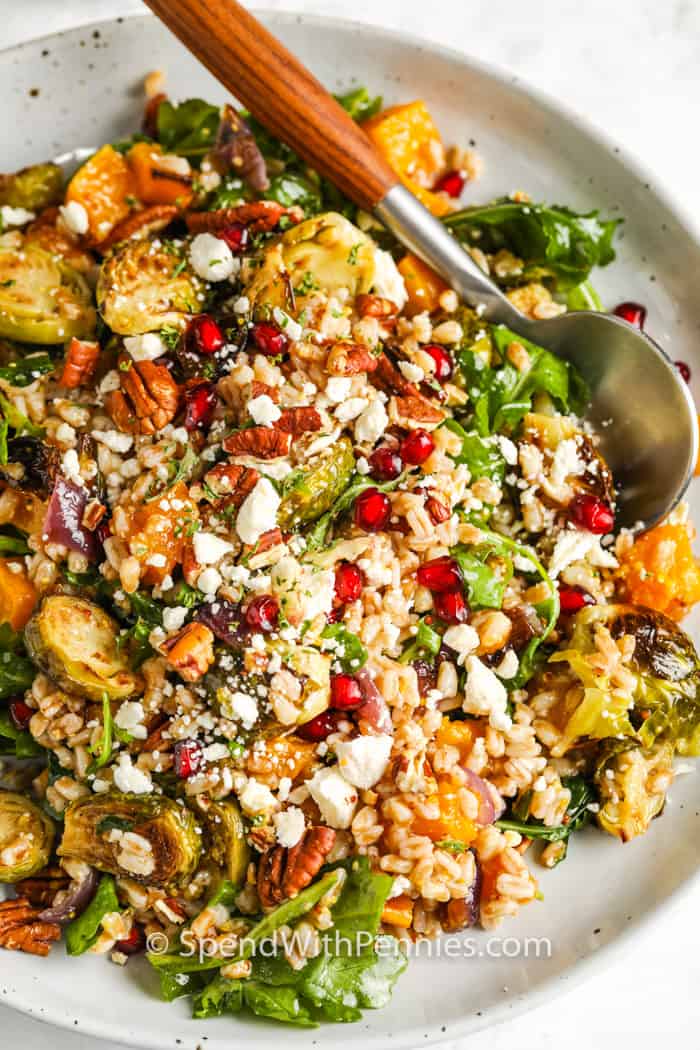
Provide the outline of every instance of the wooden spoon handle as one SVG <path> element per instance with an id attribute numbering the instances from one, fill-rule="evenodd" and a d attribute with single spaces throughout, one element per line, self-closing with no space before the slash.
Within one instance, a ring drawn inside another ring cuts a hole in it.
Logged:
<path id="1" fill-rule="evenodd" d="M 240 100 L 269 130 L 293 149 L 313 167 L 327 175 L 349 198 L 370 212 L 400 180 L 376 151 L 367 137 L 337 102 L 298 60 L 246 10 L 235 0 L 145 0 L 149 7 L 232 94 Z"/>

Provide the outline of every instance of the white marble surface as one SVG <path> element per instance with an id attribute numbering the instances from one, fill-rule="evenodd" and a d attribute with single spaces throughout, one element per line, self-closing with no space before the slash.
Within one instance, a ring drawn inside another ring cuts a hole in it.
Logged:
<path id="1" fill-rule="evenodd" d="M 407 30 L 464 50 L 513 71 L 593 119 L 651 167 L 689 210 L 697 201 L 695 162 L 700 159 L 697 117 L 700 100 L 700 0 L 543 0 L 538 4 L 524 4 L 519 0 L 388 0 L 322 0 L 261 0 L 260 7 L 334 14 Z M 656 1050 L 659 1042 L 696 1045 L 700 1019 L 700 960 L 697 942 L 700 885 L 657 926 L 639 939 L 625 960 L 534 1012 L 470 1038 L 468 1050 L 590 1050 L 611 1050 L 623 1039 L 634 1039 L 636 1050 Z M 139 0 L 0 0 L 3 46 L 79 24 L 143 10 Z M 118 1050 L 115 1044 L 105 1044 L 81 1035 L 56 1031 L 0 1007 L 0 1047 L 64 1050 Z M 600 892 L 605 893 L 605 877 L 601 872 Z"/>

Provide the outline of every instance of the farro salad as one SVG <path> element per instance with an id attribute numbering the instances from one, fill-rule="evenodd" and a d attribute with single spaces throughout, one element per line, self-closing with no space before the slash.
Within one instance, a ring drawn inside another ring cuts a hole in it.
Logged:
<path id="1" fill-rule="evenodd" d="M 615 528 L 615 482 L 585 421 L 586 387 L 567 363 L 482 316 L 248 115 L 196 99 L 174 104 L 151 73 L 142 132 L 97 149 L 70 175 L 48 162 L 0 178 L 0 749 L 6 755 L 0 799 L 0 946 L 45 956 L 63 936 L 68 955 L 104 954 L 120 965 L 145 952 L 167 1000 L 187 996 L 198 1019 L 244 1011 L 295 1025 L 354 1020 L 387 1002 L 414 940 L 481 926 L 489 929 L 539 897 L 535 870 L 564 860 L 571 835 L 590 822 L 622 842 L 644 833 L 663 808 L 676 757 L 699 754 L 698 656 L 678 622 L 700 596 L 700 573 L 684 508 L 643 536 Z M 388 108 L 359 88 L 340 99 L 404 180 L 526 314 L 541 319 L 580 306 L 603 309 L 588 277 L 612 259 L 616 221 L 531 201 L 523 191 L 486 204 L 474 203 L 481 161 L 473 149 L 447 148 L 421 100 Z M 641 324 L 643 308 L 625 302 L 619 314 Z"/>

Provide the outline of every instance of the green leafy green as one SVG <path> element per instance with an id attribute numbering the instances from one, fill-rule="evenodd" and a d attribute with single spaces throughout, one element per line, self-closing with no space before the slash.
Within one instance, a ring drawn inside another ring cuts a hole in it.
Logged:
<path id="1" fill-rule="evenodd" d="M 566 301 L 568 310 L 582 310 L 603 311 L 603 305 L 595 289 L 589 281 L 585 281 L 573 288 L 568 292 Z"/>
<path id="2" fill-rule="evenodd" d="M 436 656 L 440 649 L 442 641 L 441 635 L 422 619 L 418 623 L 416 634 L 399 658 L 399 663 L 408 664 L 418 659 Z"/>
<path id="3" fill-rule="evenodd" d="M 34 424 L 16 408 L 13 404 L 4 394 L 0 393 L 0 464 L 5 465 L 8 461 L 8 447 L 7 443 L 10 429 L 15 430 L 15 436 L 25 434 L 35 437 L 43 437 L 44 429 Z"/>
<path id="4" fill-rule="evenodd" d="M 220 109 L 200 99 L 193 98 L 175 105 L 166 99 L 159 105 L 157 116 L 157 138 L 165 151 L 188 157 L 201 157 L 212 148 L 215 142 L 220 118 Z"/>
<path id="5" fill-rule="evenodd" d="M 512 807 L 510 816 L 496 821 L 496 826 L 503 830 L 511 830 L 529 838 L 544 840 L 551 842 L 562 842 L 566 845 L 571 834 L 585 825 L 591 818 L 590 804 L 597 802 L 597 793 L 594 786 L 582 776 L 577 775 L 569 777 L 562 777 L 562 785 L 570 791 L 571 796 L 561 825 L 548 826 L 539 820 L 528 816 L 531 797 L 531 792 L 525 792 Z M 560 863 L 566 856 L 565 848 L 555 863 Z"/>
<path id="6" fill-rule="evenodd" d="M 33 664 L 26 655 L 23 644 L 22 635 L 14 631 L 8 623 L 1 623 L 0 628 L 0 700 L 10 698 L 23 693 L 30 687 L 36 675 L 36 670 Z"/>
<path id="7" fill-rule="evenodd" d="M 107 693 L 103 693 L 103 723 L 98 745 L 93 751 L 94 757 L 88 768 L 88 774 L 93 774 L 99 769 L 108 764 L 112 756 L 112 752 L 114 736 L 114 726 L 109 697 Z"/>
<path id="8" fill-rule="evenodd" d="M 19 729 L 14 724 L 8 712 L 0 709 L 0 755 L 18 758 L 28 758 L 37 756 L 43 751 L 28 731 Z"/>
<path id="9" fill-rule="evenodd" d="M 23 556 L 31 553 L 24 536 L 20 536 L 0 534 L 0 555 L 19 555 Z"/>
<path id="10" fill-rule="evenodd" d="M 382 96 L 370 96 L 366 87 L 362 86 L 342 94 L 336 95 L 335 98 L 354 120 L 359 123 L 363 122 L 374 116 L 381 110 L 383 101 Z"/>
<path id="11" fill-rule="evenodd" d="M 67 951 L 69 955 L 81 955 L 95 944 L 99 936 L 101 922 L 107 914 L 121 910 L 116 892 L 115 879 L 110 875 L 103 875 L 92 901 L 81 915 L 71 921 L 66 928 L 65 935 Z"/>
<path id="12" fill-rule="evenodd" d="M 580 284 L 587 279 L 593 267 L 607 265 L 616 257 L 611 243 L 620 220 L 600 220 L 596 211 L 581 215 L 565 207 L 514 201 L 505 197 L 484 206 L 474 205 L 449 215 L 443 221 L 461 240 L 478 245 L 482 251 L 489 253 L 507 248 L 524 261 L 524 270 L 517 280 L 552 278 L 558 291 L 565 291 Z"/>
<path id="13" fill-rule="evenodd" d="M 270 186 L 265 192 L 265 199 L 274 200 L 285 207 L 300 206 L 304 211 L 305 215 L 312 216 L 323 210 L 323 202 L 321 188 L 317 179 L 312 179 L 309 175 L 290 171 L 274 176 L 270 181 Z"/>
<path id="14" fill-rule="evenodd" d="M 462 448 L 458 455 L 452 457 L 456 463 L 463 463 L 468 467 L 473 481 L 486 477 L 502 485 L 505 477 L 506 469 L 506 462 L 498 446 L 493 439 L 484 438 L 476 432 L 467 432 L 455 419 L 447 419 L 443 425 L 462 439 Z"/>
<path id="15" fill-rule="evenodd" d="M 351 674 L 360 669 L 366 662 L 368 658 L 368 651 L 357 636 L 351 632 L 341 624 L 329 624 L 324 629 L 321 635 L 322 639 L 333 639 L 341 649 L 342 655 L 336 649 L 333 653 L 335 659 L 339 661 L 344 671 Z"/>
<path id="16" fill-rule="evenodd" d="M 49 355 L 45 353 L 36 353 L 28 356 L 18 361 L 14 361 L 0 368 L 0 378 L 15 387 L 24 387 L 30 385 L 40 376 L 54 371 L 55 366 Z"/>
<path id="17" fill-rule="evenodd" d="M 329 533 L 334 521 L 351 508 L 358 496 L 368 488 L 375 488 L 383 492 L 392 492 L 406 479 L 407 473 L 403 472 L 399 477 L 393 480 L 379 484 L 363 476 L 356 474 L 352 477 L 346 489 L 325 514 L 320 517 L 305 535 L 308 550 L 317 550 L 327 547 Z"/>

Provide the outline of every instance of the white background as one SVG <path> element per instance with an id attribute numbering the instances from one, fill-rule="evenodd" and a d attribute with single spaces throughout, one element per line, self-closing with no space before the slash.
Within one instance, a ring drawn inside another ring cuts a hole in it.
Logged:
<path id="1" fill-rule="evenodd" d="M 258 7 L 332 14 L 406 30 L 463 50 L 514 72 L 590 117 L 641 158 L 688 208 L 696 207 L 700 150 L 700 0 L 455 0 L 291 0 L 258 0 Z M 700 1028 L 700 947 L 698 943 L 700 886 L 640 939 L 620 963 L 532 1013 L 469 1038 L 469 1050 L 613 1050 L 625 1036 L 639 1050 L 657 1050 L 659 1045 L 697 1045 Z M 143 10 L 140 0 L 0 0 L 0 47 L 90 21 Z M 116 1046 L 76 1034 L 54 1030 L 0 1007 L 0 1046 L 9 1050 L 117 1050 Z M 605 875 L 600 873 L 599 893 L 605 894 Z"/>

